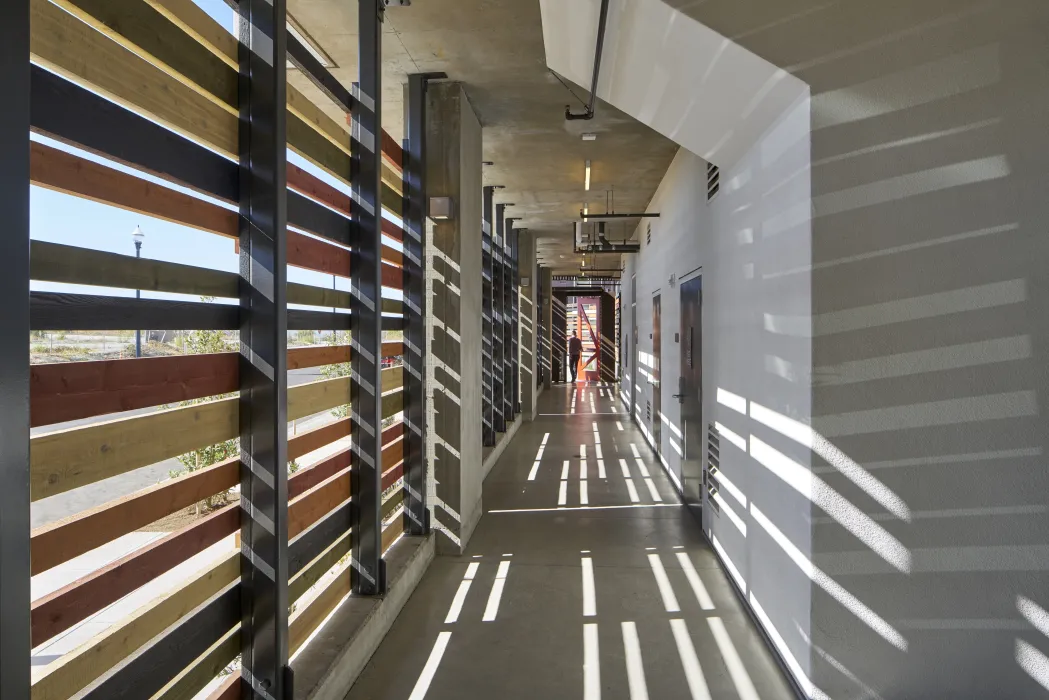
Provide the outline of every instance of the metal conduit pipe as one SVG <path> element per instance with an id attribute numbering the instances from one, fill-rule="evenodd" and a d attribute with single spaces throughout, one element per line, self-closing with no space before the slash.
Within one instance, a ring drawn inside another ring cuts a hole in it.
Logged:
<path id="1" fill-rule="evenodd" d="M 606 22 L 609 4 L 609 0 L 602 0 L 601 4 L 596 45 L 594 65 L 589 103 L 583 113 L 573 113 L 570 106 L 565 106 L 565 120 L 591 120 L 594 116 L 594 111 L 604 39 L 606 28 Z"/>

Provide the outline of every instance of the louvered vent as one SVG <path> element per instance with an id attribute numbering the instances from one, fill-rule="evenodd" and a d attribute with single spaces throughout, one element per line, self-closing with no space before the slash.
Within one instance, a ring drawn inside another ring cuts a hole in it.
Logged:
<path id="1" fill-rule="evenodd" d="M 708 163 L 707 174 L 707 195 L 708 201 L 712 200 L 717 194 L 720 188 L 720 169 L 715 165 Z"/>

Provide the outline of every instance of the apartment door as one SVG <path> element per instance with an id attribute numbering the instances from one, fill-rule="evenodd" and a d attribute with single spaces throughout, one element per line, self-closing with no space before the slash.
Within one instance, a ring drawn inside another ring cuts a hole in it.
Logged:
<path id="1" fill-rule="evenodd" d="M 653 298 L 652 329 L 651 388 L 652 394 L 651 403 L 650 428 L 656 452 L 661 455 L 661 305 L 661 296 L 657 293 Z"/>
<path id="2" fill-rule="evenodd" d="M 702 410 L 702 292 L 701 275 L 680 284 L 681 322 L 680 345 L 680 383 L 677 397 L 681 405 L 682 430 L 684 437 L 681 479 L 684 500 L 699 522 L 702 522 L 701 514 L 703 497 L 702 476 L 705 443 Z"/>

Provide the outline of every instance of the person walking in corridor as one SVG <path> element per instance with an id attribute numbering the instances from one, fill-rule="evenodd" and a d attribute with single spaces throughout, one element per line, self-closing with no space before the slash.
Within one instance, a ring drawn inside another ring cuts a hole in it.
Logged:
<path id="1" fill-rule="evenodd" d="M 582 351 L 582 344 L 581 340 L 577 335 L 573 335 L 569 340 L 569 365 L 573 383 L 577 382 L 577 370 Z"/>

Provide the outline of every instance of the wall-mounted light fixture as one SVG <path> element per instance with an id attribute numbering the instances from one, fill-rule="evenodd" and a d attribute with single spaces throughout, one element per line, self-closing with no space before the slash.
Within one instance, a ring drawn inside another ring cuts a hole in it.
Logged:
<path id="1" fill-rule="evenodd" d="M 454 214 L 454 203 L 452 197 L 430 197 L 429 204 L 428 214 L 431 219 L 438 220 L 449 220 L 453 218 Z"/>
<path id="2" fill-rule="evenodd" d="M 589 159 L 585 161 L 585 190 L 588 191 L 590 190 L 591 173 L 591 162 Z"/>

